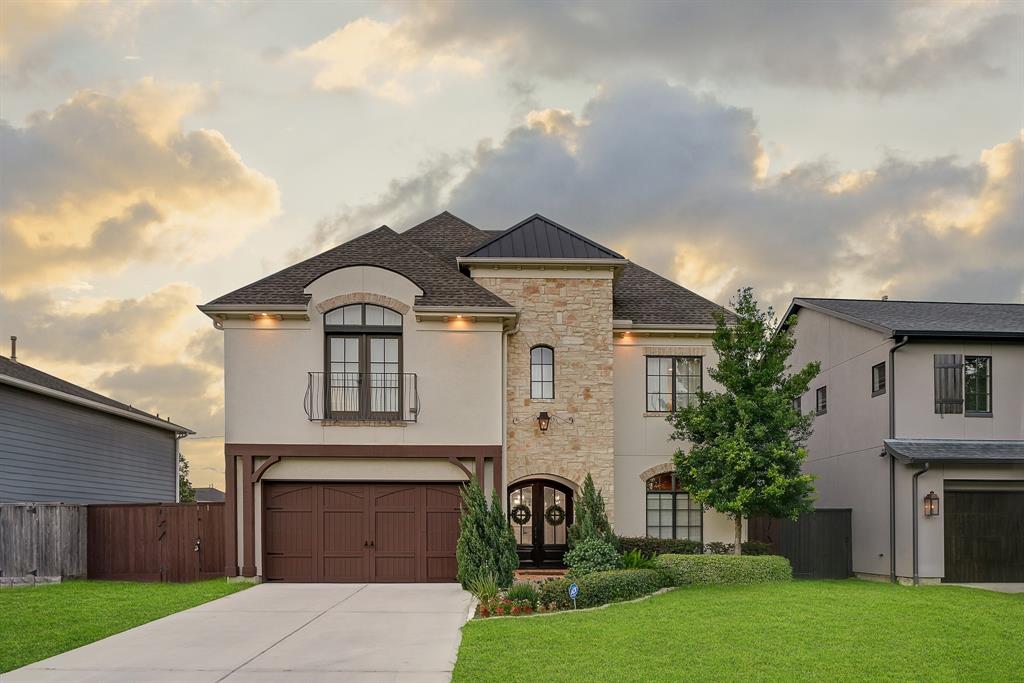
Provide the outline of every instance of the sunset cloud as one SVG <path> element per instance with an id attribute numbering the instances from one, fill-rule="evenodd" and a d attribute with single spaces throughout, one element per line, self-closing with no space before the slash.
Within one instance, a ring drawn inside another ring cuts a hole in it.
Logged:
<path id="1" fill-rule="evenodd" d="M 81 90 L 53 111 L 37 113 L 21 128 L 0 120 L 0 150 L 6 167 L 18 172 L 6 174 L 0 193 L 0 238 L 5 246 L 0 260 L 0 286 L 10 293 L 83 273 L 116 271 L 132 260 L 199 258 L 234 245 L 253 227 L 264 222 L 280 211 L 276 182 L 247 166 L 220 133 L 214 130 L 184 130 L 181 120 L 200 105 L 205 94 L 195 85 L 165 86 L 147 78 L 116 96 Z M 201 239 L 205 249 L 191 248 Z"/>
<path id="2" fill-rule="evenodd" d="M 297 59 L 316 63 L 318 70 L 312 83 L 319 89 L 330 91 L 353 91 L 364 90 L 379 97 L 401 103 L 409 103 L 417 96 L 436 87 L 437 78 L 448 75 L 476 75 L 482 70 L 483 64 L 477 59 L 452 48 L 425 50 L 409 38 L 407 28 L 399 24 L 392 24 L 364 17 L 349 23 L 308 47 L 294 52 Z"/>

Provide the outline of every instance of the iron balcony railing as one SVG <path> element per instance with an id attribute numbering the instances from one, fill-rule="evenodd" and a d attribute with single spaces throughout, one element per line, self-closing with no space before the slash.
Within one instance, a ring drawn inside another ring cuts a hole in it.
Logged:
<path id="1" fill-rule="evenodd" d="M 394 422 L 416 422 L 420 413 L 419 395 L 417 389 L 417 377 L 416 373 L 328 372 L 309 372 L 304 404 L 306 414 L 311 421 Z"/>

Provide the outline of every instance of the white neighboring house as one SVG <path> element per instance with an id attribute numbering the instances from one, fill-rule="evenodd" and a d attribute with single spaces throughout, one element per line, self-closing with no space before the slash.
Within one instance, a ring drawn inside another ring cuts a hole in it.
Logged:
<path id="1" fill-rule="evenodd" d="M 460 484 L 475 476 L 509 513 L 523 563 L 541 566 L 561 564 L 576 491 L 589 471 L 604 494 L 617 533 L 731 542 L 730 519 L 695 504 L 673 481 L 667 412 L 708 383 L 707 370 L 715 362 L 710 340 L 717 315 L 733 318 L 724 308 L 633 263 L 613 251 L 537 214 L 505 230 L 485 231 L 445 212 L 400 234 L 384 226 L 199 307 L 224 333 L 225 342 L 227 573 L 270 580 L 311 581 L 446 581 L 454 578 Z"/>
<path id="2" fill-rule="evenodd" d="M 795 369 L 817 359 L 822 370 L 802 399 L 801 410 L 817 412 L 805 470 L 817 476 L 818 508 L 852 508 L 854 568 L 856 575 L 931 582 L 1024 582 L 1024 304 L 1005 304 L 794 298 L 786 317 L 797 315 L 796 345 L 790 360 Z"/>

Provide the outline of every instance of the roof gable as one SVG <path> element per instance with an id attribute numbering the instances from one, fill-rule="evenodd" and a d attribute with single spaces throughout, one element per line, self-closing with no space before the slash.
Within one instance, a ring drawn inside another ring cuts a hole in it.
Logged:
<path id="1" fill-rule="evenodd" d="M 530 258 L 553 259 L 625 259 L 621 255 L 539 214 L 536 214 L 513 226 L 464 255 L 467 258 Z"/>
<path id="2" fill-rule="evenodd" d="M 440 214 L 428 219 L 401 233 L 404 238 L 411 240 L 423 249 L 437 256 L 444 264 L 458 269 L 457 257 L 477 247 L 494 236 L 483 231 L 445 210 Z"/>
<path id="3" fill-rule="evenodd" d="M 617 320 L 631 320 L 634 325 L 714 325 L 719 315 L 723 315 L 727 322 L 735 321 L 735 313 L 661 276 L 630 261 L 625 266 L 613 289 L 613 317 Z"/>

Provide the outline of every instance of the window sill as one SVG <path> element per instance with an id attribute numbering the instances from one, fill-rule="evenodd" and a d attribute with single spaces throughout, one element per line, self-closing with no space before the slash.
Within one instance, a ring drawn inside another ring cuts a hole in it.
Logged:
<path id="1" fill-rule="evenodd" d="M 670 411 L 660 412 L 647 411 L 643 413 L 643 417 L 647 418 L 650 417 L 658 417 L 663 419 L 672 414 Z"/>
<path id="2" fill-rule="evenodd" d="M 409 423 L 404 421 L 351 420 L 321 420 L 321 426 L 326 427 L 407 427 Z"/>
<path id="3" fill-rule="evenodd" d="M 533 403 L 546 404 L 550 404 L 555 403 L 556 399 L 552 398 L 548 399 L 534 398 L 529 398 L 530 402 Z"/>
<path id="4" fill-rule="evenodd" d="M 965 412 L 965 417 L 972 418 L 993 418 L 993 412 Z"/>

